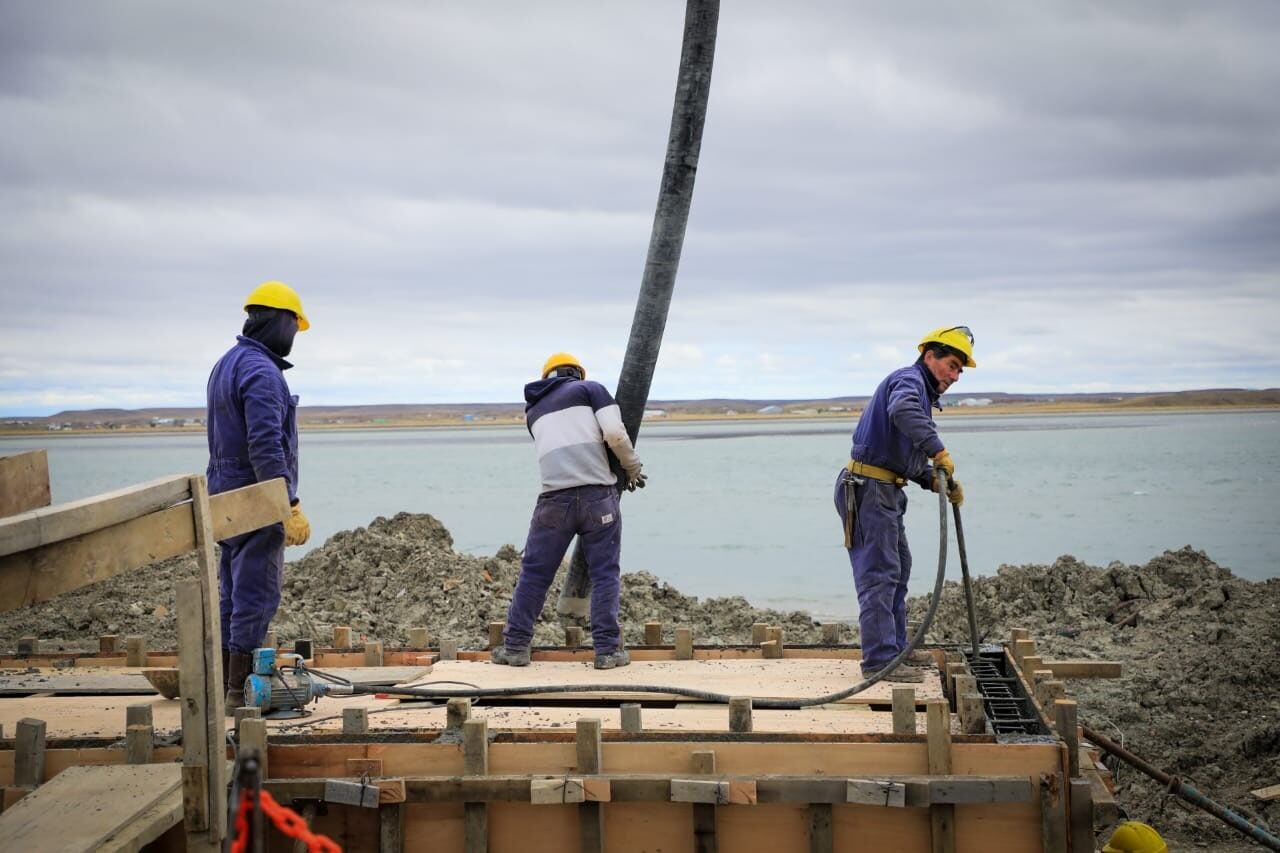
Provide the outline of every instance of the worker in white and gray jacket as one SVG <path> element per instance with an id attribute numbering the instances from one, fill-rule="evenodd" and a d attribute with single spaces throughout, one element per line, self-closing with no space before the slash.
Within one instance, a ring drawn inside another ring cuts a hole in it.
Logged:
<path id="1" fill-rule="evenodd" d="M 526 422 L 535 444 L 541 475 L 541 489 L 530 525 L 520 572 L 504 631 L 504 645 L 492 650 L 493 663 L 517 666 L 528 665 L 534 624 L 540 615 L 549 588 L 575 534 L 580 537 L 591 581 L 590 617 L 596 669 L 608 669 L 629 664 L 630 658 L 622 644 L 619 622 L 621 519 L 617 474 L 611 469 L 608 450 L 618 459 L 628 491 L 644 487 L 646 476 L 622 421 L 620 408 L 604 385 L 586 379 L 586 370 L 574 356 L 563 352 L 553 354 L 544 364 L 541 379 L 525 386 Z"/>

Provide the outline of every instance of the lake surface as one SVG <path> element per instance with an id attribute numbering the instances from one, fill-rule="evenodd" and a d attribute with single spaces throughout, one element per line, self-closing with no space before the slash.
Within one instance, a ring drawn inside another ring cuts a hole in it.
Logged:
<path id="1" fill-rule="evenodd" d="M 1066 553 L 1093 564 L 1144 563 L 1164 550 L 1190 544 L 1245 578 L 1280 577 L 1280 411 L 1242 413 L 1006 416 L 941 415 L 938 423 L 967 494 L 963 514 L 970 567 L 977 574 L 993 573 L 1000 564 L 1047 563 Z M 646 490 L 624 497 L 623 569 L 651 571 L 689 595 L 742 595 L 758 605 L 811 610 L 822 617 L 853 618 L 857 602 L 831 494 L 835 473 L 847 457 L 853 418 L 846 421 L 681 424 L 646 423 L 638 447 L 650 480 Z M 302 432 L 299 494 L 313 526 L 312 548 L 334 533 L 403 511 L 433 513 L 449 527 L 459 551 L 489 555 L 506 542 L 521 548 L 539 483 L 531 438 L 520 426 L 451 429 Z M 208 453 L 202 435 L 106 435 L 0 438 L 0 455 L 41 447 L 48 449 L 54 501 L 62 502 L 180 472 L 203 472 Z M 906 526 L 915 559 L 912 592 L 930 590 L 937 562 L 937 499 L 912 484 Z M 960 577 L 953 539 L 947 576 Z M 295 559 L 308 549 L 290 548 L 286 559 Z"/>

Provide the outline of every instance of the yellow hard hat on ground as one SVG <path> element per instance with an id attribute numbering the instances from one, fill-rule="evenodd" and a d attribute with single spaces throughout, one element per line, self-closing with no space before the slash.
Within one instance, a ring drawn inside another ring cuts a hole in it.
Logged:
<path id="1" fill-rule="evenodd" d="M 244 305 L 245 309 L 255 305 L 287 310 L 297 315 L 299 326 L 299 331 L 305 331 L 311 326 L 304 312 L 299 295 L 290 286 L 278 281 L 267 281 L 257 286 L 246 299 Z"/>
<path id="2" fill-rule="evenodd" d="M 585 369 L 579 360 L 571 354 L 566 352 L 558 352 L 553 354 L 545 361 L 542 371 L 542 378 L 546 378 L 551 371 L 559 367 L 574 367 L 578 369 L 585 380 L 586 374 Z"/>
<path id="3" fill-rule="evenodd" d="M 926 345 L 931 342 L 937 342 L 945 345 L 963 354 L 965 358 L 965 367 L 976 368 L 977 364 L 973 357 L 973 334 L 967 326 L 942 327 L 932 331 L 923 338 L 918 347 L 918 351 L 923 353 Z"/>
<path id="4" fill-rule="evenodd" d="M 1149 825 L 1136 821 L 1126 821 L 1116 829 L 1103 849 L 1103 853 L 1167 853 L 1168 849 L 1167 845 L 1158 833 Z"/>

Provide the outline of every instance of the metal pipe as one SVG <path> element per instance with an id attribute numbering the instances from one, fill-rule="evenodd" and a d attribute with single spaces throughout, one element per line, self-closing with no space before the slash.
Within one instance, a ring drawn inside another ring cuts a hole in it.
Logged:
<path id="1" fill-rule="evenodd" d="M 1170 775 L 1085 725 L 1081 724 L 1081 730 L 1087 739 L 1109 753 L 1119 758 L 1163 785 L 1172 793 L 1213 815 L 1256 842 L 1274 851 L 1280 851 L 1280 839 L 1233 811 L 1215 802 L 1178 777 Z"/>

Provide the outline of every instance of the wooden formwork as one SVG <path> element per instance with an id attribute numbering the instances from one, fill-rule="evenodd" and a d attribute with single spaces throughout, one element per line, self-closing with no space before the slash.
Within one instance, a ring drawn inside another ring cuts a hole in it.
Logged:
<path id="1" fill-rule="evenodd" d="M 1016 631 L 1001 654 L 1040 725 L 1035 735 L 1013 738 L 995 735 L 976 679 L 962 655 L 934 648 L 935 666 L 921 685 L 883 684 L 838 703 L 793 711 L 756 709 L 752 700 L 826 695 L 858 679 L 859 649 L 839 643 L 838 629 L 827 625 L 822 646 L 793 646 L 772 626 L 755 626 L 750 647 L 696 646 L 692 628 L 676 625 L 668 646 L 660 623 L 648 623 L 630 668 L 593 674 L 580 630 L 568 628 L 564 647 L 535 649 L 533 666 L 520 670 L 491 666 L 488 655 L 415 627 L 404 649 L 357 638 L 343 625 L 309 650 L 314 668 L 359 667 L 356 681 L 394 672 L 398 681 L 459 680 L 490 686 L 606 682 L 610 690 L 588 694 L 515 696 L 492 706 L 453 700 L 444 708 L 378 695 L 322 699 L 305 722 L 238 719 L 240 749 L 258 749 L 265 760 L 265 788 L 348 851 L 787 850 L 1093 850 L 1093 819 L 1114 806 L 1104 775 L 1080 736 L 1063 679 L 1118 676 L 1116 664 L 1092 661 L 1044 661 L 1025 632 Z M 144 638 L 96 637 L 97 653 L 44 652 L 38 638 L 27 638 L 0 665 L 38 669 L 0 682 L 0 783 L 4 792 L 0 831 L 17 827 L 29 838 L 48 832 L 57 849 L 138 849 L 146 843 L 192 848 L 211 845 L 209 818 L 219 795 L 199 796 L 220 764 L 208 750 L 198 780 L 190 770 L 172 777 L 173 763 L 191 767 L 192 742 L 208 744 L 209 704 L 194 716 L 186 699 L 162 700 L 138 685 L 141 666 L 184 666 L 183 696 L 208 693 L 186 662 L 207 680 L 205 638 L 183 637 L 178 650 L 147 650 Z M 199 502 L 201 484 L 188 478 L 158 509 L 128 489 L 70 513 L 60 508 L 19 510 L 45 524 L 0 519 L 0 586 L 27 577 L 24 602 L 136 565 L 149 540 L 211 515 Z M 46 829 L 38 814 L 56 814 L 68 798 L 93 796 L 111 815 L 111 780 L 93 769 L 126 777 L 147 793 L 130 806 L 121 796 L 115 824 Z M 628 687 L 647 683 L 682 684 L 736 696 L 728 705 L 647 694 Z M 59 581 L 62 559 L 91 553 L 93 569 Z M 199 549 L 219 534 L 215 525 L 190 539 Z M 100 677 L 93 696 L 64 686 L 88 681 Z M 123 545 L 86 550 L 82 536 Z M 273 834 L 270 849 L 293 850 L 291 841 Z M 170 521 L 137 523 L 136 518 L 167 513 Z M 184 746 L 171 746 L 164 733 L 181 733 Z"/>

